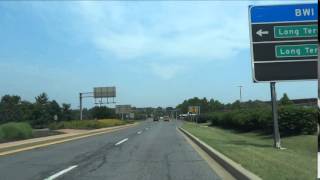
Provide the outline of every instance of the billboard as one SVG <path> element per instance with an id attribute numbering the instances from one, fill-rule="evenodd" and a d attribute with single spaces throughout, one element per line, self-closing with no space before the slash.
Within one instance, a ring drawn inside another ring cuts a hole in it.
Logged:
<path id="1" fill-rule="evenodd" d="M 188 108 L 188 112 L 194 114 L 200 114 L 200 106 L 189 106 Z"/>
<path id="2" fill-rule="evenodd" d="M 95 87 L 94 90 L 94 98 L 101 98 L 116 97 L 116 88 L 114 87 Z"/>
<path id="3" fill-rule="evenodd" d="M 129 114 L 131 111 L 131 105 L 116 105 L 116 114 Z"/>

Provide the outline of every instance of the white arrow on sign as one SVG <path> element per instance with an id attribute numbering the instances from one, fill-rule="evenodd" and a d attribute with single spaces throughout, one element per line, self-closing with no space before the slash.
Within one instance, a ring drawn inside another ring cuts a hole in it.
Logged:
<path id="1" fill-rule="evenodd" d="M 269 31 L 264 31 L 261 29 L 259 30 L 255 33 L 261 37 L 264 35 L 270 34 L 269 33 Z"/>

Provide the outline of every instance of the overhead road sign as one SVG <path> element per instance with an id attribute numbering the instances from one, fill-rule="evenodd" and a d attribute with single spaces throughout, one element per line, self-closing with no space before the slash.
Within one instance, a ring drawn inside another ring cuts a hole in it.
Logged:
<path id="1" fill-rule="evenodd" d="M 94 98 L 103 98 L 116 97 L 116 87 L 95 87 L 94 90 Z"/>
<path id="2" fill-rule="evenodd" d="M 253 82 L 270 82 L 292 80 L 313 80 L 317 79 L 318 38 L 318 6 L 316 2 L 312 4 L 271 5 L 261 6 L 249 6 L 250 35 L 251 43 L 251 51 L 253 74 Z"/>
<path id="3" fill-rule="evenodd" d="M 116 105 L 116 109 L 114 110 L 116 110 L 116 114 L 127 114 L 131 113 L 131 105 Z"/>

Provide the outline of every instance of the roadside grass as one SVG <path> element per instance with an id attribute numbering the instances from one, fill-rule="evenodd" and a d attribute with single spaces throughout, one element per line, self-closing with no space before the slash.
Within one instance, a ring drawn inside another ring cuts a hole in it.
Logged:
<path id="1" fill-rule="evenodd" d="M 49 128 L 53 130 L 56 129 L 97 129 L 101 128 L 110 127 L 128 124 L 135 122 L 133 121 L 125 121 L 117 119 L 102 119 L 100 120 L 81 120 L 65 121 L 61 122 L 53 123 L 49 125 Z"/>
<path id="2" fill-rule="evenodd" d="M 32 129 L 30 125 L 30 124 L 23 122 L 9 122 L 11 123 L 7 123 L 0 125 L 0 143 L 9 141 L 26 139 L 34 137 L 33 136 Z"/>
<path id="3" fill-rule="evenodd" d="M 304 135 L 285 137 L 281 139 L 282 147 L 288 148 L 284 150 L 278 150 L 273 147 L 273 141 L 272 136 L 263 135 L 256 132 L 244 133 L 240 133 L 236 131 L 223 129 L 216 127 L 205 127 L 192 123 L 185 123 L 182 127 L 217 150 L 257 175 L 266 180 L 312 180 L 316 179 L 317 165 L 317 135 Z"/>

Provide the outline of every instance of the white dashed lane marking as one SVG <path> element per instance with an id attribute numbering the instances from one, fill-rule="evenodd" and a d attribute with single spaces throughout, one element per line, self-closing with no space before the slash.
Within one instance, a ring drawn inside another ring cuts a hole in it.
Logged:
<path id="1" fill-rule="evenodd" d="M 73 165 L 75 166 L 71 166 L 63 170 L 56 173 L 49 177 L 43 180 L 53 180 L 66 173 L 77 167 L 77 165 Z"/>
<path id="2" fill-rule="evenodd" d="M 117 146 L 127 141 L 129 139 L 127 138 L 124 139 L 116 143 L 115 146 Z"/>

